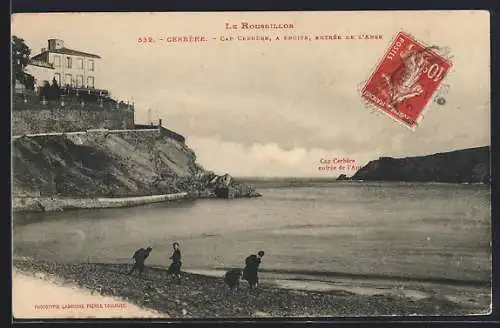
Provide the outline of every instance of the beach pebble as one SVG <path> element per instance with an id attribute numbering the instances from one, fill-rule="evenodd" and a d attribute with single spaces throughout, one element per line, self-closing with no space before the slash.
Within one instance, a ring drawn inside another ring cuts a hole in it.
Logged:
<path id="1" fill-rule="evenodd" d="M 77 286 L 84 286 L 94 293 L 98 290 L 122 298 L 139 305 L 144 304 L 163 313 L 169 313 L 171 317 L 195 318 L 222 317 L 246 317 L 295 316 L 302 315 L 317 316 L 376 315 L 406 315 L 414 313 L 422 315 L 447 315 L 473 313 L 472 308 L 465 309 L 454 303 L 433 298 L 413 302 L 409 297 L 392 297 L 388 295 L 365 296 L 361 295 L 339 295 L 332 292 L 318 292 L 306 291 L 296 292 L 264 285 L 257 291 L 252 291 L 244 286 L 236 292 L 230 293 L 220 279 L 202 276 L 189 276 L 190 282 L 179 285 L 173 284 L 165 273 L 164 269 L 148 268 L 148 278 L 122 275 L 130 266 L 120 265 L 82 263 L 78 264 L 14 261 L 14 265 L 20 269 L 37 272 L 42 277 L 49 273 L 56 273 L 61 280 L 74 281 Z M 182 278 L 187 278 L 187 272 Z"/>
<path id="2" fill-rule="evenodd" d="M 37 272 L 36 274 L 35 272 L 35 277 L 42 279 L 46 276 L 45 275 L 39 272 Z"/>

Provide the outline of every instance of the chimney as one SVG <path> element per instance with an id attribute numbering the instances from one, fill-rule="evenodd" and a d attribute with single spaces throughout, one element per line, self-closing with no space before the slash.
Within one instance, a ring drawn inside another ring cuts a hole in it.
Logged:
<path id="1" fill-rule="evenodd" d="M 163 119 L 159 118 L 158 126 L 161 127 L 162 125 L 162 120 Z"/>
<path id="2" fill-rule="evenodd" d="M 41 48 L 41 51 L 42 53 L 46 51 L 46 48 Z"/>
<path id="3" fill-rule="evenodd" d="M 59 39 L 49 39 L 48 42 L 48 50 L 54 50 L 59 49 L 64 47 L 64 41 Z"/>

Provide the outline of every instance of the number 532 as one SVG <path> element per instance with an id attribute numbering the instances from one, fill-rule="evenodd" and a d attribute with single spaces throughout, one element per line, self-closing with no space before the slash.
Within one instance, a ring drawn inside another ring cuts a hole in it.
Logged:
<path id="1" fill-rule="evenodd" d="M 138 43 L 150 43 L 154 42 L 154 39 L 153 38 L 149 36 L 150 37 L 138 37 Z"/>

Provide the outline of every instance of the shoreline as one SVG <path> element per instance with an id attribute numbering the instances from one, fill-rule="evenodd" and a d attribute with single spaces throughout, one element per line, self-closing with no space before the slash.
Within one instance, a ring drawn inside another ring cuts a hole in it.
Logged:
<path id="1" fill-rule="evenodd" d="M 134 274 L 130 276 L 126 275 L 131 266 L 126 264 L 76 263 L 58 263 L 51 261 L 37 261 L 29 259 L 16 259 L 12 262 L 16 270 L 33 274 L 56 277 L 68 284 L 74 285 L 84 290 L 96 292 L 102 296 L 118 298 L 141 308 L 156 311 L 170 318 L 244 318 L 267 317 L 347 317 L 408 315 L 412 316 L 431 315 L 471 315 L 486 314 L 490 311 L 488 308 L 463 304 L 434 296 L 417 299 L 403 295 L 393 295 L 380 293 L 358 294 L 344 290 L 309 290 L 301 288 L 285 288 L 280 284 L 263 281 L 256 291 L 249 290 L 246 283 L 242 281 L 240 290 L 231 293 L 221 277 L 186 272 L 182 272 L 182 283 L 176 284 L 166 273 L 165 268 L 147 266 L 143 277 L 138 277 Z"/>
<path id="2" fill-rule="evenodd" d="M 14 213 L 19 212 L 54 212 L 72 209 L 92 209 L 107 208 L 130 207 L 154 203 L 187 199 L 189 194 L 186 192 L 172 194 L 154 195 L 134 197 L 106 198 L 85 198 L 41 197 L 12 197 L 12 210 Z"/>
<path id="3" fill-rule="evenodd" d="M 155 203 L 185 200 L 210 199 L 225 199 L 222 197 L 216 197 L 213 193 L 206 191 L 201 192 L 183 192 L 167 194 L 126 197 L 121 197 L 109 198 L 103 197 L 83 198 L 61 197 L 22 196 L 13 196 L 11 200 L 12 210 L 13 213 L 29 212 L 60 212 L 65 210 L 82 209 L 95 209 L 133 207 L 138 206 Z M 233 199 L 242 198 L 257 198 L 263 196 L 259 193 L 233 197 Z"/>

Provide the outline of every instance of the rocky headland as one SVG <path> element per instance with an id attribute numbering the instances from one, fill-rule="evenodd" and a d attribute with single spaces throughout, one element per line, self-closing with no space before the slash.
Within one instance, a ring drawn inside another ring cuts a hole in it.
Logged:
<path id="1" fill-rule="evenodd" d="M 12 141 L 13 203 L 14 211 L 42 211 L 50 208 L 61 209 L 69 207 L 93 207 L 92 200 L 99 198 L 106 199 L 140 197 L 146 198 L 161 195 L 184 195 L 188 198 L 233 198 L 262 196 L 251 186 L 237 181 L 228 174 L 219 175 L 205 169 L 197 163 L 196 153 L 183 142 L 163 135 L 159 132 L 151 131 L 132 130 L 118 133 L 112 133 L 108 131 L 91 131 L 75 134 L 28 136 L 17 138 Z M 74 204 L 60 207 L 57 203 L 66 203 Z M 123 201 L 132 206 L 135 202 Z M 68 201 L 77 199 L 81 201 Z"/>
<path id="2" fill-rule="evenodd" d="M 400 158 L 384 157 L 371 161 L 355 173 L 349 180 L 378 181 L 426 182 L 459 183 L 479 183 L 490 184 L 490 146 L 485 146 L 423 156 Z"/>

